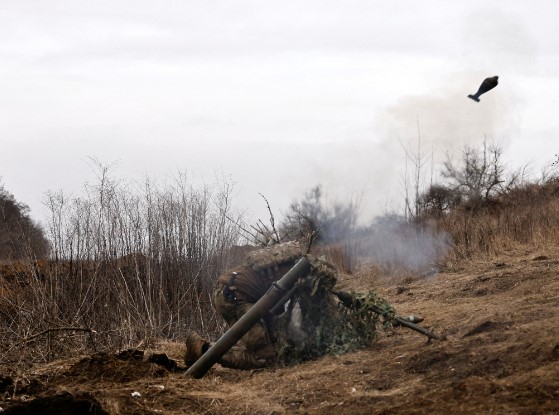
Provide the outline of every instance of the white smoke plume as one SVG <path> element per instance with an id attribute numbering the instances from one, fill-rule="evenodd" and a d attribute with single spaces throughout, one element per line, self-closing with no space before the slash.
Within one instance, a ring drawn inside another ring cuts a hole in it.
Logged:
<path id="1" fill-rule="evenodd" d="M 317 242 L 325 246 L 344 246 L 347 251 L 363 262 L 371 262 L 386 270 L 399 269 L 404 268 L 418 272 L 424 272 L 432 269 L 436 262 L 447 253 L 452 244 L 449 236 L 436 230 L 434 226 L 427 224 L 416 224 L 407 220 L 402 216 L 393 214 L 377 217 L 370 225 L 359 225 L 356 220 L 358 215 L 357 205 L 353 202 L 343 203 L 337 203 L 331 206 L 322 198 L 321 187 L 317 186 L 307 193 L 303 199 L 292 205 L 292 214 L 289 221 L 284 225 L 283 229 L 295 228 L 301 224 L 307 227 L 305 233 L 309 233 L 312 229 L 318 235 Z"/>
<path id="2" fill-rule="evenodd" d="M 360 257 L 370 261 L 384 270 L 388 271 L 402 268 L 425 274 L 436 271 L 438 261 L 447 254 L 452 245 L 449 235 L 443 232 L 436 231 L 434 227 L 426 225 L 419 225 L 404 221 L 401 217 L 389 216 L 379 219 L 362 234 L 357 243 L 357 252 Z"/>

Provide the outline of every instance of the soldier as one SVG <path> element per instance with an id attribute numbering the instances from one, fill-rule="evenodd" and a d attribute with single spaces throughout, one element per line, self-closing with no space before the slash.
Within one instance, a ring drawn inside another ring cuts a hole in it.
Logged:
<path id="1" fill-rule="evenodd" d="M 214 307 L 230 326 L 242 317 L 268 290 L 273 282 L 278 280 L 293 267 L 297 260 L 304 255 L 298 242 L 287 242 L 254 251 L 248 254 L 243 264 L 218 277 L 216 287 L 213 294 L 213 303 Z M 222 366 L 243 369 L 259 368 L 275 364 L 277 357 L 276 337 L 273 327 L 274 316 L 269 314 L 261 321 L 256 323 L 241 339 L 241 345 L 232 347 L 219 361 Z M 209 348 L 210 343 L 197 334 L 192 332 L 187 337 L 186 343 L 187 351 L 185 357 L 185 363 L 190 366 Z M 331 271 L 332 287 L 335 282 L 335 272 L 332 266 L 327 267 Z M 316 259 L 308 258 L 316 263 Z"/>

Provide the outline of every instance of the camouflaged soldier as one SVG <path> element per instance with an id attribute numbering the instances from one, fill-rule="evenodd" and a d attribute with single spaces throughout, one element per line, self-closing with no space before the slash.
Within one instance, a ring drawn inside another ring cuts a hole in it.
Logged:
<path id="1" fill-rule="evenodd" d="M 230 327 L 245 314 L 267 291 L 273 283 L 281 278 L 303 255 L 300 244 L 296 242 L 287 242 L 254 251 L 248 254 L 243 264 L 218 277 L 216 287 L 213 294 L 213 304 L 215 308 L 223 317 Z M 264 319 L 258 322 L 242 337 L 240 345 L 232 347 L 219 361 L 222 366 L 243 369 L 257 368 L 272 365 L 276 362 L 277 355 L 276 338 L 273 327 L 274 316 L 269 313 Z M 185 358 L 185 363 L 190 366 L 209 348 L 210 344 L 196 333 L 190 333 L 186 340 L 187 351 Z M 312 264 L 317 262 L 316 258 L 309 258 Z"/>

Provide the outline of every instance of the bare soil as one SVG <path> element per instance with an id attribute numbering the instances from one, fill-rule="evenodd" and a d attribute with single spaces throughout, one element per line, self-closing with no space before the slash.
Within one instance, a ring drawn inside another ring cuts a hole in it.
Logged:
<path id="1" fill-rule="evenodd" d="M 343 288 L 362 290 L 374 288 L 392 304 L 401 315 L 418 314 L 426 318 L 422 325 L 446 336 L 447 340 L 427 342 L 425 337 L 402 327 L 389 334 L 381 333 L 378 341 L 372 348 L 341 356 L 330 356 L 293 367 L 248 371 L 237 371 L 216 366 L 202 379 L 196 380 L 184 376 L 181 364 L 182 345 L 162 343 L 157 351 L 177 360 L 180 366 L 174 370 L 160 355 L 153 364 L 147 360 L 151 354 L 96 354 L 52 363 L 21 372 L 0 372 L 0 407 L 8 414 L 282 414 L 559 414 L 559 247 L 528 251 L 516 250 L 490 260 L 477 260 L 446 264 L 444 271 L 429 277 L 408 276 L 382 279 L 367 271 L 342 277 L 340 283 Z"/>

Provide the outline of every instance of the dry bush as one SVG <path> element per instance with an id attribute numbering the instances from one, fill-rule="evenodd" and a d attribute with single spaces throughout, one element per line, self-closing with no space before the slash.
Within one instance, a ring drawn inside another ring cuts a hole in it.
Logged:
<path id="1" fill-rule="evenodd" d="M 317 248 L 315 253 L 319 255 L 324 255 L 336 268 L 340 272 L 346 274 L 352 274 L 357 268 L 359 264 L 356 255 L 355 246 L 349 243 L 344 244 L 336 244 L 320 246 Z"/>
<path id="2" fill-rule="evenodd" d="M 182 175 L 171 184 L 159 185 L 148 180 L 140 187 L 111 179 L 108 167 L 98 166 L 98 182 L 86 186 L 86 194 L 81 197 L 69 197 L 61 193 L 49 193 L 46 202 L 50 212 L 48 231 L 53 250 L 52 260 L 38 267 L 34 261 L 19 262 L 0 276 L 0 302 L 3 306 L 0 318 L 0 363 L 24 358 L 29 361 L 48 360 L 54 356 L 94 349 L 119 349 L 141 345 L 147 347 L 158 338 L 173 340 L 184 338 L 185 332 L 192 329 L 212 337 L 223 330 L 223 324 L 214 311 L 210 299 L 216 276 L 232 266 L 235 254 L 231 247 L 240 243 L 237 225 L 241 217 L 231 209 L 232 184 L 225 180 L 213 186 L 194 186 Z M 14 276 L 11 282 L 2 275 Z M 39 332 L 45 335 L 29 338 Z"/>
<path id="3" fill-rule="evenodd" d="M 480 207 L 476 209 L 472 209 L 462 206 L 439 218 L 437 224 L 438 230 L 443 230 L 450 234 L 454 242 L 453 254 L 458 258 L 471 258 L 477 256 L 491 256 L 518 245 L 543 246 L 549 244 L 556 244 L 559 240 L 559 179 L 552 178 L 542 183 L 528 183 L 517 187 L 495 198 L 489 199 Z"/>
<path id="4" fill-rule="evenodd" d="M 328 203 L 321 186 L 317 185 L 305 193 L 301 199 L 293 201 L 279 228 L 282 239 L 296 239 L 309 248 L 313 247 L 313 252 L 327 257 L 337 268 L 341 272 L 349 274 L 353 273 L 357 267 L 355 234 L 357 229 L 357 220 L 359 208 L 359 200 L 354 198 L 342 203 Z"/>

